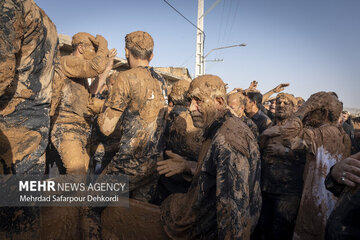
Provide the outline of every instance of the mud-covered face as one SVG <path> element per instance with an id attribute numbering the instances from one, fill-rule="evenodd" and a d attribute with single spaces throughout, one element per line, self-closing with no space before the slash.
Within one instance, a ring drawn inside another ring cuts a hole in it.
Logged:
<path id="1" fill-rule="evenodd" d="M 243 115 L 244 111 L 244 107 L 240 102 L 239 100 L 230 96 L 230 97 L 227 98 L 227 102 L 229 107 L 237 114 L 237 116 L 241 117 Z"/>
<path id="2" fill-rule="evenodd" d="M 281 97 L 276 99 L 276 110 L 275 114 L 276 118 L 282 120 L 282 119 L 286 119 L 290 117 L 294 110 L 294 108 L 292 102 L 290 101 L 285 97 Z"/>
<path id="3" fill-rule="evenodd" d="M 90 60 L 94 58 L 96 54 L 96 51 L 94 46 L 92 45 L 94 44 L 84 43 L 86 44 L 82 44 L 83 48 L 83 53 L 85 60 Z"/>
<path id="4" fill-rule="evenodd" d="M 215 106 L 215 100 L 212 98 L 208 97 L 190 96 L 190 104 L 189 109 L 193 122 L 194 126 L 198 128 L 205 128 L 209 126 L 215 119 L 217 114 L 217 110 Z"/>
<path id="5" fill-rule="evenodd" d="M 233 109 L 236 114 L 238 114 L 238 111 L 240 107 L 240 105 L 239 101 L 238 101 L 235 99 L 228 98 L 228 106 L 232 109 Z"/>

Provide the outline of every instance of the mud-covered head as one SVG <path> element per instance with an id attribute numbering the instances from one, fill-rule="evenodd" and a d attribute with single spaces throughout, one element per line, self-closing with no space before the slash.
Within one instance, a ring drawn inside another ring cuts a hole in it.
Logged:
<path id="1" fill-rule="evenodd" d="M 185 80 L 179 80 L 172 86 L 171 91 L 169 95 L 169 102 L 172 102 L 174 106 L 175 105 L 184 105 L 182 106 L 188 105 L 187 96 L 187 92 L 189 88 L 190 84 L 190 82 Z"/>
<path id="2" fill-rule="evenodd" d="M 145 60 L 150 60 L 152 53 L 153 53 L 154 43 L 153 39 L 149 33 L 141 31 L 136 31 L 126 35 L 125 40 L 125 48 L 127 48 L 135 58 Z"/>
<path id="3" fill-rule="evenodd" d="M 190 105 L 189 110 L 191 114 L 195 127 L 202 128 L 206 128 L 218 117 L 218 113 L 225 108 L 226 104 L 226 88 L 225 84 L 220 77 L 213 75 L 204 75 L 196 78 L 191 82 L 188 92 L 188 98 L 190 101 Z"/>
<path id="4" fill-rule="evenodd" d="M 305 102 L 305 100 L 301 97 L 296 97 L 297 103 L 297 107 L 301 107 Z"/>
<path id="5" fill-rule="evenodd" d="M 77 50 L 80 45 L 81 49 L 82 50 L 80 50 L 86 60 L 89 60 L 95 57 L 96 53 L 96 46 L 94 45 L 95 37 L 92 35 L 88 33 L 84 32 L 79 32 L 72 37 L 72 48 L 73 52 Z"/>
<path id="6" fill-rule="evenodd" d="M 310 96 L 303 106 L 299 108 L 297 114 L 305 116 L 304 117 L 303 121 L 305 125 L 314 127 L 318 127 L 326 123 L 336 123 L 338 120 L 342 111 L 343 107 L 342 103 L 339 100 L 335 92 L 319 92 Z"/>
<path id="7" fill-rule="evenodd" d="M 275 115 L 276 119 L 281 120 L 287 119 L 288 118 L 293 114 L 294 110 L 294 108 L 297 104 L 297 102 L 295 98 L 292 94 L 284 93 L 279 93 L 276 97 L 276 108 Z"/>
<path id="8" fill-rule="evenodd" d="M 342 111 L 343 121 L 347 121 L 350 115 L 350 113 L 349 112 L 345 110 L 346 111 Z"/>
<path id="9" fill-rule="evenodd" d="M 244 114 L 245 106 L 246 102 L 246 98 L 244 94 L 240 92 L 234 92 L 236 93 L 232 93 L 227 96 L 227 103 L 230 108 L 234 110 L 238 117 L 242 117 Z"/>
<path id="10" fill-rule="evenodd" d="M 276 108 L 276 97 L 272 97 L 274 98 L 271 98 L 268 100 L 270 104 L 269 109 L 269 111 L 273 113 L 274 114 L 275 114 Z"/>

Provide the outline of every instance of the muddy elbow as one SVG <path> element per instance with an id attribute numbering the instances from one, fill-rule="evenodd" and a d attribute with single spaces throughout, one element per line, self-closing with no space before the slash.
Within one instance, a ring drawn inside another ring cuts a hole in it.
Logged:
<path id="1" fill-rule="evenodd" d="M 104 122 L 104 120 L 102 116 L 100 115 L 98 118 L 98 125 L 101 132 L 102 133 L 106 136 L 108 136 L 112 133 L 109 129 Z"/>
<path id="2" fill-rule="evenodd" d="M 101 125 L 99 124 L 100 131 L 106 136 L 108 136 L 114 131 L 112 131 L 107 127 L 103 125 Z"/>

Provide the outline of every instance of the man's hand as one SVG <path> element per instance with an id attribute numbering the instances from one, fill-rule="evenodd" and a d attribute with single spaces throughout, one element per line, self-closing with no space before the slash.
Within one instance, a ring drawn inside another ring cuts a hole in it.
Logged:
<path id="1" fill-rule="evenodd" d="M 117 51 L 114 47 L 113 49 L 109 50 L 109 52 L 108 57 L 114 59 L 115 55 L 116 57 Z"/>
<path id="2" fill-rule="evenodd" d="M 102 109 L 103 105 L 105 101 L 97 98 L 92 98 L 89 100 L 88 109 L 92 115 L 95 115 L 100 113 Z"/>
<path id="3" fill-rule="evenodd" d="M 117 51 L 114 47 L 113 49 L 109 50 L 108 57 L 108 61 L 105 72 L 106 70 L 110 71 L 112 68 L 114 63 L 114 59 L 117 53 Z M 108 72 L 107 73 L 108 75 Z"/>
<path id="4" fill-rule="evenodd" d="M 261 135 L 261 136 L 272 137 L 279 136 L 281 133 L 281 128 L 278 126 L 273 126 L 271 127 L 270 127 L 265 130 L 264 131 Z"/>
<path id="5" fill-rule="evenodd" d="M 332 177 L 338 182 L 342 184 L 344 184 L 350 187 L 354 187 L 360 184 L 360 152 L 358 153 L 353 155 L 335 164 L 331 172 Z"/>
<path id="6" fill-rule="evenodd" d="M 101 35 L 96 35 L 96 38 L 92 39 L 94 38 L 90 38 L 90 39 L 94 45 L 100 47 L 107 48 L 107 40 Z"/>
<path id="7" fill-rule="evenodd" d="M 167 156 L 169 156 L 168 160 L 160 161 L 156 164 L 158 165 L 157 170 L 158 171 L 160 175 L 165 174 L 166 177 L 170 177 L 177 174 L 184 173 L 182 172 L 188 171 L 187 166 L 187 161 L 181 156 L 172 152 L 171 150 L 165 151 Z"/>
<path id="8" fill-rule="evenodd" d="M 290 85 L 289 83 L 284 83 L 280 84 L 272 90 L 276 93 L 278 93 L 284 90 L 284 88 Z"/>
<path id="9" fill-rule="evenodd" d="M 255 90 L 257 88 L 258 82 L 255 80 L 251 82 L 249 88 L 247 89 Z"/>
<path id="10" fill-rule="evenodd" d="M 273 156 L 284 156 L 288 153 L 287 150 L 290 150 L 281 144 L 276 144 L 272 143 L 274 144 L 268 144 L 265 149 L 265 151 L 268 155 Z"/>
<path id="11" fill-rule="evenodd" d="M 89 36 L 89 40 L 93 43 L 94 46 L 98 46 L 99 44 L 99 43 L 94 36 L 90 35 L 92 36 Z"/>

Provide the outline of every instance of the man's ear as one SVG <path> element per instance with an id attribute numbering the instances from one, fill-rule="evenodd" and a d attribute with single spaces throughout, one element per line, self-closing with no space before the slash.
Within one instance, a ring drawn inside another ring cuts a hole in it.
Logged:
<path id="1" fill-rule="evenodd" d="M 215 100 L 215 104 L 217 109 L 223 109 L 221 108 L 225 107 L 225 101 L 223 97 L 216 97 Z"/>
<path id="2" fill-rule="evenodd" d="M 154 55 L 152 54 L 154 53 L 152 53 L 149 59 L 149 62 L 152 60 Z"/>
<path id="3" fill-rule="evenodd" d="M 81 54 L 83 54 L 85 50 L 84 47 L 84 45 L 80 44 L 79 44 L 77 48 L 77 51 Z"/>
<path id="4" fill-rule="evenodd" d="M 129 58 L 129 49 L 125 48 L 125 57 L 128 58 Z"/>

